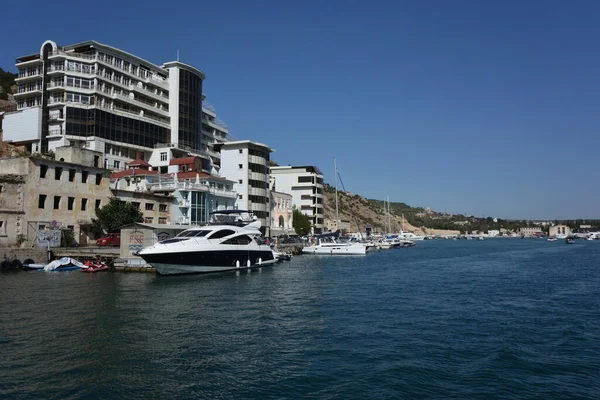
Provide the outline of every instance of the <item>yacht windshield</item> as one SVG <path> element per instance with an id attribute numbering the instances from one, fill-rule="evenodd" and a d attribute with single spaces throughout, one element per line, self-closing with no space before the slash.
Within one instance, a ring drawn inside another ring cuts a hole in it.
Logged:
<path id="1" fill-rule="evenodd" d="M 210 230 L 187 230 L 178 234 L 176 237 L 182 238 L 183 237 L 200 237 L 205 236 L 212 231 Z"/>

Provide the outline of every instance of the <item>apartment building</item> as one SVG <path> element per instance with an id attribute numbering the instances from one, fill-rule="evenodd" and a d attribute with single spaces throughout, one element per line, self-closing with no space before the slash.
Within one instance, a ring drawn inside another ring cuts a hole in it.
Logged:
<path id="1" fill-rule="evenodd" d="M 293 205 L 304 214 L 309 216 L 312 226 L 312 234 L 318 234 L 323 233 L 324 227 L 324 195 L 323 174 L 316 166 L 272 166 L 270 169 L 272 180 L 272 190 L 292 194 Z"/>
<path id="2" fill-rule="evenodd" d="M 75 146 L 104 153 L 103 166 L 111 170 L 126 170 L 126 164 L 136 159 L 150 160 L 153 153 L 167 153 L 156 156 L 167 166 L 171 158 L 193 154 L 203 158 L 204 170 L 218 173 L 219 155 L 212 147 L 215 142 L 229 140 L 229 133 L 225 124 L 217 118 L 214 108 L 208 104 L 204 109 L 202 88 L 205 75 L 199 69 L 179 61 L 168 62 L 161 67 L 125 51 L 93 41 L 84 42 L 62 47 L 49 40 L 43 43 L 39 52 L 21 57 L 16 60 L 18 71 L 17 112 L 6 114 L 4 124 L 4 140 L 24 147 L 32 153 L 46 153 L 62 146 Z"/>
<path id="3" fill-rule="evenodd" d="M 214 144 L 215 150 L 221 153 L 220 175 L 234 182 L 234 190 L 237 194 L 235 205 L 237 209 L 248 210 L 253 212 L 261 222 L 264 232 L 269 234 L 271 223 L 271 213 L 269 186 L 269 176 L 270 154 L 275 150 L 264 144 L 246 140 L 244 141 L 233 141 Z"/>

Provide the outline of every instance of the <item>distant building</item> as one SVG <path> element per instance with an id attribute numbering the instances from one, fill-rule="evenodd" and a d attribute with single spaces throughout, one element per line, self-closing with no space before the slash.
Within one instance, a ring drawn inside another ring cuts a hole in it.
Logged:
<path id="1" fill-rule="evenodd" d="M 549 227 L 549 236 L 551 236 L 555 237 L 561 235 L 569 235 L 571 234 L 571 230 L 568 226 L 564 225 L 558 225 L 554 226 Z"/>
<path id="2" fill-rule="evenodd" d="M 521 227 L 519 231 L 521 235 L 526 236 L 534 236 L 542 234 L 542 228 L 535 226 L 537 227 Z"/>
<path id="3" fill-rule="evenodd" d="M 488 230 L 487 234 L 491 237 L 495 237 L 500 235 L 500 231 L 498 230 Z"/>

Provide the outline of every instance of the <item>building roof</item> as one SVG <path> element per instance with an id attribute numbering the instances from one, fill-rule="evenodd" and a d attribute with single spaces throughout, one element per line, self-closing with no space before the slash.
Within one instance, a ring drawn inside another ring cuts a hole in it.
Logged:
<path id="1" fill-rule="evenodd" d="M 154 175 L 158 174 L 158 171 L 152 171 L 144 169 L 140 169 L 134 168 L 135 169 L 130 169 L 111 173 L 110 178 L 111 179 L 119 179 L 124 177 L 133 176 L 137 176 Z"/>
<path id="2" fill-rule="evenodd" d="M 257 147 L 261 148 L 270 152 L 275 152 L 275 149 L 270 148 L 268 145 L 257 142 L 255 142 L 248 140 L 244 140 L 240 141 L 233 141 L 214 143 L 213 147 L 215 151 L 219 151 L 221 147 L 225 147 L 225 148 L 229 147 L 233 148 L 246 147 Z"/>
<path id="3" fill-rule="evenodd" d="M 136 166 L 152 167 L 153 166 L 144 160 L 137 158 L 139 159 L 136 159 L 127 164 L 127 165 L 131 167 Z"/>
<path id="4" fill-rule="evenodd" d="M 172 158 L 169 163 L 169 165 L 186 165 L 191 164 L 196 162 L 196 159 L 201 159 L 201 157 L 197 156 L 190 156 L 188 157 Z"/>
<path id="5" fill-rule="evenodd" d="M 270 169 L 272 172 L 274 171 L 289 170 L 298 169 L 302 169 L 306 171 L 307 172 L 315 173 L 321 175 L 323 175 L 321 171 L 315 166 L 293 166 L 290 165 L 286 166 L 271 166 Z"/>

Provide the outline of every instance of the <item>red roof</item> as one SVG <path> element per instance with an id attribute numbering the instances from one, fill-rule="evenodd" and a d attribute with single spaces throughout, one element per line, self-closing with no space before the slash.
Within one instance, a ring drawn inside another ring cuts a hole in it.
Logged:
<path id="1" fill-rule="evenodd" d="M 170 160 L 169 165 L 182 165 L 195 164 L 196 160 L 196 159 L 200 159 L 200 157 L 195 156 L 192 156 L 188 157 L 174 158 Z"/>
<path id="2" fill-rule="evenodd" d="M 111 179 L 117 179 L 129 176 L 137 176 L 154 175 L 158 174 L 158 171 L 151 171 L 143 169 L 127 169 L 129 170 L 125 170 L 117 172 L 111 173 L 110 178 Z"/>
<path id="3" fill-rule="evenodd" d="M 186 172 L 178 172 L 177 175 L 177 179 L 195 179 L 197 174 L 200 178 L 209 177 L 212 175 L 203 172 L 199 172 L 190 171 Z"/>
<path id="4" fill-rule="evenodd" d="M 152 165 L 145 161 L 141 159 L 136 159 L 127 164 L 129 167 L 138 166 L 151 167 Z"/>

